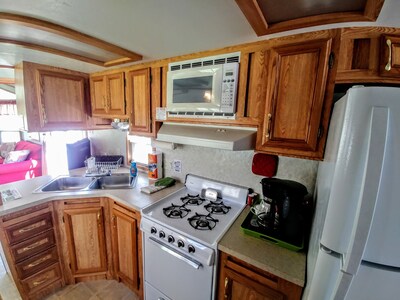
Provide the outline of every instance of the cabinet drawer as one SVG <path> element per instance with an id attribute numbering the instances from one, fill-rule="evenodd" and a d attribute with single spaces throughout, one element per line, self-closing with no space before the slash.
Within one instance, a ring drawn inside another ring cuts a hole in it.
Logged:
<path id="1" fill-rule="evenodd" d="M 34 217 L 26 221 L 21 222 L 14 225 L 10 226 L 5 229 L 8 241 L 12 245 L 29 238 L 33 236 L 49 229 L 53 227 L 51 212 Z"/>
<path id="2" fill-rule="evenodd" d="M 55 239 L 54 234 L 52 229 L 46 232 L 26 241 L 20 243 L 16 245 L 11 247 L 11 252 L 13 256 L 15 262 L 17 263 L 21 261 L 26 258 L 36 254 L 55 245 Z"/>
<path id="3" fill-rule="evenodd" d="M 51 284 L 56 281 L 61 279 L 61 275 L 60 268 L 58 263 L 55 264 L 36 274 L 26 279 L 21 281 L 22 285 L 24 289 L 27 293 L 34 293 L 43 288 Z"/>
<path id="4" fill-rule="evenodd" d="M 57 262 L 58 262 L 58 252 L 56 246 L 51 248 L 39 254 L 29 258 L 20 263 L 16 264 L 16 269 L 18 273 L 20 279 L 24 279 L 33 274 Z"/>

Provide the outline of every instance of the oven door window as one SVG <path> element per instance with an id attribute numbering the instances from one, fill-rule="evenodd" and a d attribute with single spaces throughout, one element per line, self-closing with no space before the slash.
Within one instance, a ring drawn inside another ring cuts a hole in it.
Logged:
<path id="1" fill-rule="evenodd" d="M 213 280 L 213 266 L 202 264 L 197 268 L 196 264 L 192 264 L 185 260 L 186 255 L 175 250 L 174 254 L 167 250 L 158 242 L 151 240 L 149 236 L 145 235 L 145 253 L 144 257 L 145 279 L 146 282 L 171 299 L 180 299 L 203 300 L 212 298 Z"/>

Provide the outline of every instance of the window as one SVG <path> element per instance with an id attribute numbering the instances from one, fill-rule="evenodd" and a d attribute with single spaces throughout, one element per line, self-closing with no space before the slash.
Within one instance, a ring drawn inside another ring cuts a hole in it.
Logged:
<path id="1" fill-rule="evenodd" d="M 131 144 L 131 158 L 137 162 L 137 163 L 147 165 L 148 163 L 148 153 L 152 153 L 151 138 L 136 136 L 128 135 L 128 139 Z"/>

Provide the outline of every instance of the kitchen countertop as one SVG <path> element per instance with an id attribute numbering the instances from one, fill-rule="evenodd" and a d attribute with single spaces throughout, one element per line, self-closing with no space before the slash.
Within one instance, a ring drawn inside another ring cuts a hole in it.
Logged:
<path id="1" fill-rule="evenodd" d="M 248 207 L 246 207 L 241 214 L 220 241 L 218 247 L 219 250 L 224 252 L 252 265 L 293 283 L 303 287 L 305 283 L 306 254 L 303 252 L 295 252 L 281 247 L 260 239 L 244 234 L 240 226 L 250 211 Z"/>
<path id="2" fill-rule="evenodd" d="M 140 192 L 140 188 L 148 185 L 152 183 L 148 178 L 146 173 L 138 172 L 137 182 L 134 188 L 130 189 L 97 190 L 83 191 L 59 192 L 31 193 L 37 188 L 47 183 L 55 177 L 49 176 L 43 176 L 31 179 L 14 182 L 6 184 L 0 185 L 0 190 L 16 188 L 23 198 L 5 202 L 0 208 L 0 216 L 53 200 L 64 199 L 99 197 L 109 197 L 121 203 L 129 206 L 136 210 L 140 210 L 146 206 L 151 204 L 180 189 L 184 186 L 182 183 L 177 183 L 173 186 L 154 193 L 150 195 Z M 84 174 L 85 169 L 77 169 L 70 172 L 70 176 L 79 176 Z M 117 173 L 129 173 L 129 168 L 120 168 Z"/>

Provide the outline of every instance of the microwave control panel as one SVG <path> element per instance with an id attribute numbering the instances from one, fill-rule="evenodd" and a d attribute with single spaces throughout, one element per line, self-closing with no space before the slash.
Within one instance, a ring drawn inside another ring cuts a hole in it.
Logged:
<path id="1" fill-rule="evenodd" d="M 221 100 L 221 112 L 232 113 L 236 112 L 236 96 L 238 77 L 238 69 L 239 63 L 228 63 L 223 65 L 222 85 Z"/>

